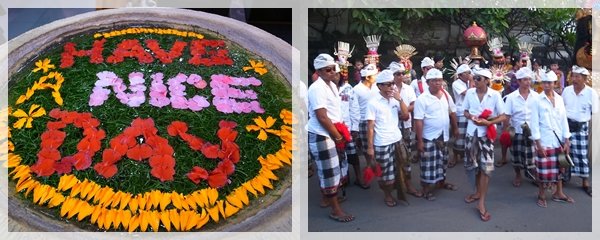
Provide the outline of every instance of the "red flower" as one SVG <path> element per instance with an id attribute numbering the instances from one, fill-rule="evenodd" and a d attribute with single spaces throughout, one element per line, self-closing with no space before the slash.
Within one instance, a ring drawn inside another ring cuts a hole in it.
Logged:
<path id="1" fill-rule="evenodd" d="M 235 172 L 235 164 L 240 160 L 239 146 L 233 141 L 236 139 L 238 132 L 233 129 L 237 126 L 237 123 L 223 120 L 218 123 L 220 128 L 217 132 L 217 136 L 222 140 L 220 145 L 207 142 L 200 138 L 187 133 L 188 127 L 186 123 L 177 121 L 170 124 L 167 128 L 170 136 L 180 136 L 183 140 L 187 142 L 191 149 L 201 152 L 206 158 L 213 159 L 221 159 L 217 167 L 212 171 L 208 177 L 209 185 L 212 187 L 221 187 L 228 183 L 227 178 Z M 198 176 L 204 176 L 202 170 L 207 171 L 202 168 L 195 166 L 193 170 L 188 174 L 188 178 L 193 182 L 197 184 L 204 178 Z"/>
<path id="2" fill-rule="evenodd" d="M 186 133 L 188 129 L 187 123 L 179 121 L 174 121 L 167 127 L 167 131 L 170 136 L 177 136 L 183 133 Z"/>
<path id="3" fill-rule="evenodd" d="M 232 121 L 221 120 L 220 122 L 219 120 L 219 127 L 222 128 L 230 128 L 232 129 L 236 127 L 237 125 L 238 124 Z"/>
<path id="4" fill-rule="evenodd" d="M 219 146 L 217 145 L 212 145 L 208 143 L 202 149 L 201 151 L 205 157 L 212 159 L 218 158 L 219 148 Z"/>
<path id="5" fill-rule="evenodd" d="M 57 119 L 57 121 L 47 123 L 47 130 L 41 136 L 41 148 L 38 154 L 38 160 L 32 169 L 39 176 L 47 176 L 52 174 L 56 171 L 60 173 L 66 173 L 71 171 L 71 166 L 73 166 L 78 170 L 82 170 L 87 169 L 91 165 L 92 159 L 96 152 L 100 150 L 101 146 L 101 140 L 105 138 L 105 131 L 96 129 L 99 125 L 99 121 L 92 117 L 91 113 L 82 113 L 63 111 L 54 108 L 49 114 L 50 117 Z M 61 158 L 61 154 L 58 150 L 63 143 L 67 133 L 60 130 L 72 123 L 75 127 L 83 129 L 83 137 L 77 145 L 78 152 L 71 156 L 64 157 L 62 161 L 58 162 Z"/>
<path id="6" fill-rule="evenodd" d="M 113 164 L 106 162 L 103 161 L 95 165 L 94 168 L 98 174 L 99 174 L 105 178 L 110 178 L 116 174 L 118 169 L 117 168 L 115 164 Z"/>
<path id="7" fill-rule="evenodd" d="M 151 157 L 153 152 L 152 148 L 146 144 L 141 144 L 130 148 L 127 152 L 127 157 L 133 160 L 140 161 Z"/>
<path id="8" fill-rule="evenodd" d="M 219 170 L 218 169 L 214 169 L 210 174 L 208 178 L 208 183 L 210 187 L 215 188 L 219 188 L 225 186 L 227 182 L 227 175 Z"/>
<path id="9" fill-rule="evenodd" d="M 201 180 L 205 180 L 208 179 L 208 173 L 205 169 L 198 166 L 194 166 L 190 172 L 185 175 L 190 179 L 190 180 L 196 184 L 199 184 Z"/>

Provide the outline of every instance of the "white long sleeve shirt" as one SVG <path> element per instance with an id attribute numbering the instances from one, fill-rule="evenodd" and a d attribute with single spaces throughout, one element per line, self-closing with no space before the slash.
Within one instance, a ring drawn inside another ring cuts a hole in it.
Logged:
<path id="1" fill-rule="evenodd" d="M 556 93 L 554 93 L 554 106 L 546 94 L 543 91 L 538 97 L 538 103 L 533 112 L 530 128 L 532 133 L 532 140 L 540 140 L 541 146 L 549 148 L 557 148 L 561 146 L 556 136 L 563 142 L 571 136 L 568 126 L 566 111 L 562 97 Z"/>
<path id="2" fill-rule="evenodd" d="M 562 97 L 564 101 L 568 118 L 580 122 L 587 122 L 591 120 L 592 113 L 597 113 L 599 109 L 598 102 L 598 95 L 595 90 L 588 86 L 585 86 L 583 90 L 579 94 L 575 94 L 573 85 L 567 87 L 563 90 Z"/>

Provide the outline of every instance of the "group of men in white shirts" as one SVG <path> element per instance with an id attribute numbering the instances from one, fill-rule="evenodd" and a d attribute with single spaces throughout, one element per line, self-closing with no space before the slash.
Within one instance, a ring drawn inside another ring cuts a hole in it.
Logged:
<path id="1" fill-rule="evenodd" d="M 329 54 L 321 54 L 312 62 L 319 77 L 308 89 L 308 141 L 310 153 L 316 163 L 322 195 L 321 207 L 332 207 L 329 218 L 342 222 L 352 221 L 356 217 L 343 211 L 340 204 L 345 198 L 337 192 L 348 180 L 348 163 L 353 166 L 356 177 L 355 184 L 363 188 L 370 187 L 363 177 L 357 153 L 362 152 L 366 160 L 366 168 L 381 173 L 377 176 L 378 184 L 384 194 L 383 204 L 393 208 L 398 200 L 391 194 L 396 189 L 434 202 L 436 189 L 456 190 L 457 186 L 446 181 L 446 174 L 449 158 L 448 142 L 454 138 L 455 154 L 461 154 L 467 174 L 475 186 L 475 192 L 465 197 L 465 202 L 470 203 L 477 201 L 481 220 L 486 222 L 492 218 L 485 205 L 489 181 L 494 169 L 494 143 L 497 133 L 512 131 L 511 159 L 515 172 L 514 187 L 520 187 L 522 169 L 529 169 L 534 172 L 539 191 L 536 203 L 541 207 L 547 207 L 545 189 L 553 187 L 552 201 L 574 203 L 573 199 L 564 193 L 561 180 L 568 172 L 559 166 L 558 155 L 565 152 L 572 157 L 574 164 L 570 169 L 570 175 L 582 177 L 582 187 L 591 197 L 591 188 L 589 184 L 589 162 L 587 158 L 587 139 L 591 114 L 598 112 L 598 94 L 584 83 L 589 73 L 585 68 L 573 66 L 572 75 L 573 85 L 565 88 L 562 97 L 554 92 L 554 81 L 558 80 L 554 72 L 542 73 L 544 92 L 539 94 L 531 89 L 531 82 L 534 77 L 531 69 L 524 67 L 515 72 L 520 88 L 507 95 L 504 100 L 499 92 L 488 87 L 493 74 L 487 69 L 471 69 L 466 63 L 457 68 L 458 77 L 452 84 L 452 95 L 443 88 L 444 81 L 442 72 L 434 67 L 434 61 L 427 57 L 420 63 L 424 74 L 408 86 L 404 66 L 393 61 L 386 70 L 379 71 L 374 64 L 367 64 L 360 72 L 363 80 L 353 87 L 346 82 L 339 83 L 339 66 Z M 417 190 L 410 181 L 411 171 L 410 162 L 419 162 L 421 190 Z M 344 130 L 338 126 L 342 121 L 352 135 L 352 141 L 343 136 Z M 397 188 L 399 177 L 404 186 Z"/>

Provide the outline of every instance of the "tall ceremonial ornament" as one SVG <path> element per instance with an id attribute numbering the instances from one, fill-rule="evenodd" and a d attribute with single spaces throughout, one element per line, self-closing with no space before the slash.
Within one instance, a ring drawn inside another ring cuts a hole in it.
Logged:
<path id="1" fill-rule="evenodd" d="M 592 8 L 582 8 L 577 10 L 575 17 L 576 23 L 576 39 L 574 49 L 575 55 L 573 61 L 573 63 L 581 67 L 585 67 L 589 72 L 592 72 L 592 57 L 593 53 L 592 42 Z M 589 76 L 586 82 L 587 86 L 591 86 L 591 76 Z M 570 83 L 570 72 L 566 80 Z"/>
<path id="2" fill-rule="evenodd" d="M 394 52 L 399 59 L 400 64 L 404 65 L 405 71 L 404 73 L 405 77 L 410 77 L 410 76 L 412 68 L 412 61 L 409 59 L 413 56 L 417 54 L 416 49 L 414 46 L 406 44 L 402 44 L 398 46 L 397 46 Z"/>
<path id="3" fill-rule="evenodd" d="M 532 69 L 532 65 L 531 63 L 530 56 L 532 53 L 533 46 L 531 43 L 523 41 L 520 41 L 518 44 L 520 55 L 520 61 L 526 61 L 526 64 L 522 66 L 525 67 L 527 67 L 531 69 Z"/>
<path id="4" fill-rule="evenodd" d="M 364 39 L 366 43 L 366 47 L 368 48 L 368 52 L 365 56 L 364 62 L 365 66 L 369 64 L 373 64 L 377 66 L 379 62 L 379 56 L 380 56 L 377 51 L 380 44 L 381 36 L 382 35 L 372 35 L 364 37 Z"/>
<path id="5" fill-rule="evenodd" d="M 492 73 L 492 77 L 491 88 L 501 93 L 504 91 L 504 86 L 510 82 L 510 78 L 506 75 L 511 68 L 505 64 L 504 54 L 501 49 L 503 47 L 502 40 L 496 36 L 487 42 L 488 46 L 493 58 L 493 63 L 490 69 Z"/>
<path id="6" fill-rule="evenodd" d="M 469 57 L 470 56 L 466 56 L 463 60 L 462 56 L 457 57 L 459 58 L 454 58 L 450 61 L 450 65 L 451 67 L 448 71 L 451 75 L 452 73 L 452 79 L 454 80 L 458 79 L 458 77 L 457 70 L 460 65 L 465 64 L 467 64 L 472 70 L 475 66 L 475 65 Z"/>
<path id="7" fill-rule="evenodd" d="M 480 27 L 474 21 L 473 24 L 465 30 L 463 34 L 464 40 L 467 46 L 471 48 L 471 52 L 470 53 L 469 58 L 473 60 L 482 60 L 483 58 L 480 53 L 479 48 L 480 47 L 486 44 L 487 38 L 487 34 L 484 29 Z"/>
<path id="8" fill-rule="evenodd" d="M 338 46 L 337 51 L 334 46 L 334 55 L 336 55 L 338 59 L 337 63 L 339 64 L 340 70 L 341 80 L 345 81 L 348 80 L 348 67 L 353 65 L 347 60 L 353 55 L 351 55 L 354 49 L 354 47 L 353 46 L 351 50 L 350 48 L 350 44 L 345 42 L 339 41 L 338 42 Z"/>

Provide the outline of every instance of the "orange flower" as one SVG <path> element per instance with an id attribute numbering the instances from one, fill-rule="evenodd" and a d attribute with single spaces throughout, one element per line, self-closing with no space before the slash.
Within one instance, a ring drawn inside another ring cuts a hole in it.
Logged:
<path id="1" fill-rule="evenodd" d="M 47 59 L 37 61 L 34 65 L 38 67 L 34 69 L 33 68 L 32 72 L 36 72 L 40 70 L 42 70 L 44 74 L 45 73 L 50 69 L 52 69 L 56 67 L 52 64 L 50 64 L 50 59 L 46 58 Z"/>
<path id="2" fill-rule="evenodd" d="M 267 133 L 267 132 L 272 133 L 277 135 L 280 133 L 276 130 L 268 129 L 273 126 L 276 121 L 276 119 L 275 119 L 270 116 L 267 117 L 266 121 L 262 119 L 263 118 L 259 116 L 259 117 L 253 119 L 256 124 L 257 125 L 247 125 L 246 128 L 247 131 L 259 131 L 259 134 L 257 138 L 264 141 L 268 138 Z"/>
<path id="3" fill-rule="evenodd" d="M 262 75 L 268 72 L 268 71 L 263 62 L 259 61 L 251 60 L 249 60 L 249 62 L 251 66 L 246 66 L 241 69 L 244 71 L 253 70 L 260 75 Z"/>
<path id="4" fill-rule="evenodd" d="M 13 124 L 13 127 L 19 129 L 23 128 L 24 125 L 26 129 L 27 128 L 32 128 L 32 122 L 34 118 L 37 118 L 45 115 L 46 113 L 45 109 L 44 108 L 39 106 L 40 105 L 33 104 L 30 108 L 28 113 L 25 113 L 23 110 L 19 109 L 15 111 L 12 115 L 13 116 L 21 119 L 18 120 L 18 121 Z"/>
<path id="5" fill-rule="evenodd" d="M 280 117 L 283 121 L 285 124 L 289 125 L 296 124 L 297 122 L 297 120 L 294 116 L 292 112 L 286 109 L 282 109 L 280 113 Z"/>

